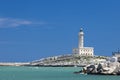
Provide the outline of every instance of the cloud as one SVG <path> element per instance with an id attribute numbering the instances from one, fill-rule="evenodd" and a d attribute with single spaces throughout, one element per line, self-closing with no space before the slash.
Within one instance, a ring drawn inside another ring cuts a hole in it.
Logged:
<path id="1" fill-rule="evenodd" d="M 46 23 L 40 22 L 35 22 L 27 20 L 18 19 L 8 18 L 0 18 L 0 28 L 4 28 L 15 27 L 24 26 L 37 25 L 42 25 Z"/>

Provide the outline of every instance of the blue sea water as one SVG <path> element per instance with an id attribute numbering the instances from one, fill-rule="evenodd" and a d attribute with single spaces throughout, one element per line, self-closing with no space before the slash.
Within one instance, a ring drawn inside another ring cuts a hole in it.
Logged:
<path id="1" fill-rule="evenodd" d="M 73 74 L 74 71 L 78 71 L 82 68 L 78 67 L 17 67 L 5 66 L 1 66 L 0 69 L 0 80 L 120 80 L 120 76 L 116 76 L 100 75 L 91 75 L 77 74 Z"/>

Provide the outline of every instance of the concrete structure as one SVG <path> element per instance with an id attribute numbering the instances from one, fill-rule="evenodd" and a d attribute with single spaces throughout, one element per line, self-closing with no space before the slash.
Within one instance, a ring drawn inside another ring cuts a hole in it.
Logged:
<path id="1" fill-rule="evenodd" d="M 84 47 L 84 33 L 82 28 L 81 28 L 79 33 L 78 36 L 79 41 L 78 42 L 78 48 L 74 48 L 73 50 L 73 54 L 75 54 L 81 56 L 94 56 L 94 48 L 92 47 Z"/>

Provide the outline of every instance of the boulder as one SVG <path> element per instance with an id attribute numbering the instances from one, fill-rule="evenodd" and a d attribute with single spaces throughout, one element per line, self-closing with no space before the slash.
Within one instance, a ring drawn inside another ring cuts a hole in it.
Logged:
<path id="1" fill-rule="evenodd" d="M 120 75 L 120 68 L 119 63 L 109 63 L 109 66 L 108 63 L 101 63 L 97 65 L 89 65 L 83 68 L 82 72 L 84 73 L 91 74 L 96 74 L 109 75 Z"/>

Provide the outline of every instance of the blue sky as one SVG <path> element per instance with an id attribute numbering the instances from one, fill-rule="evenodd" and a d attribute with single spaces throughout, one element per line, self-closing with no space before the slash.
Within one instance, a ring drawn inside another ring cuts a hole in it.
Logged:
<path id="1" fill-rule="evenodd" d="M 30 61 L 42 58 L 42 57 L 55 56 L 55 55 L 70 54 L 72 53 L 72 48 L 77 47 L 78 41 L 78 33 L 81 27 L 84 29 L 85 37 L 85 46 L 89 46 L 94 47 L 95 53 L 96 55 L 100 55 L 111 56 L 112 52 L 118 50 L 118 48 L 120 48 L 120 14 L 120 1 L 118 0 L 1 0 L 0 3 L 0 62 L 11 62 L 20 61 L 18 62 L 26 61 Z"/>

